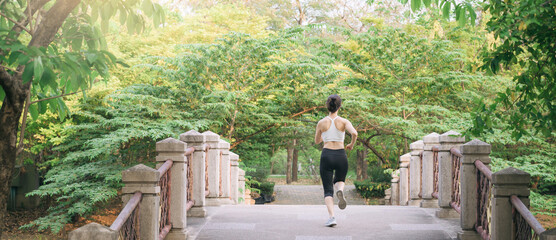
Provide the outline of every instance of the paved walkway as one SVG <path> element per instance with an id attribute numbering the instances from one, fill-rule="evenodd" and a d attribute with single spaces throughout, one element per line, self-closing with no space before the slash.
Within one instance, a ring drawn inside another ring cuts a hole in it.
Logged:
<path id="1" fill-rule="evenodd" d="M 320 185 L 276 185 L 274 189 L 276 193 L 276 197 L 275 201 L 269 204 L 276 205 L 324 205 L 323 196 L 323 187 Z M 344 190 L 345 195 L 348 205 L 365 205 L 365 201 L 356 191 L 354 185 L 345 185 Z"/>
<path id="2" fill-rule="evenodd" d="M 207 218 L 188 218 L 188 239 L 209 240 L 223 239 L 232 240 L 345 240 L 369 239 L 386 240 L 392 239 L 401 240 L 440 240 L 455 239 L 460 219 L 441 220 L 434 217 L 434 209 L 428 209 L 405 206 L 372 206 L 350 205 L 344 210 L 340 210 L 336 207 L 337 226 L 332 228 L 323 226 L 328 217 L 325 206 L 307 205 L 241 205 L 235 206 L 207 207 Z"/>

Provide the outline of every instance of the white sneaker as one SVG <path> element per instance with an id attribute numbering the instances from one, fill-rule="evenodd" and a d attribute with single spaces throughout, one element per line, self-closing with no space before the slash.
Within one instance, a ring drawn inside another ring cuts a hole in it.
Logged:
<path id="1" fill-rule="evenodd" d="M 329 219 L 326 224 L 327 227 L 335 227 L 333 226 L 337 225 L 335 218 L 336 217 L 333 217 L 329 218 Z"/>
<path id="2" fill-rule="evenodd" d="M 338 205 L 339 209 L 343 209 L 342 210 L 346 208 L 347 203 L 344 197 L 343 191 L 340 190 L 336 192 L 336 194 L 339 200 Z"/>

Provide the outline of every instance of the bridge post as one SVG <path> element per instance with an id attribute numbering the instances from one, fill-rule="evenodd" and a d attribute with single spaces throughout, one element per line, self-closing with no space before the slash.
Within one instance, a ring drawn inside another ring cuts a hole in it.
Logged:
<path id="1" fill-rule="evenodd" d="M 192 130 L 187 132 L 180 135 L 180 140 L 186 142 L 188 146 L 195 147 L 195 152 L 192 154 L 191 161 L 188 163 L 191 164 L 193 175 L 193 184 L 192 199 L 194 203 L 193 207 L 187 212 L 187 216 L 196 217 L 203 217 L 206 215 L 205 204 L 205 188 L 206 184 L 205 179 L 205 159 L 206 155 L 205 148 L 205 138 L 206 136 L 194 130 Z"/>
<path id="2" fill-rule="evenodd" d="M 422 173 L 422 180 L 421 184 L 422 196 L 422 202 L 420 203 L 420 207 L 427 208 L 438 208 L 438 201 L 432 197 L 434 180 L 434 166 L 433 153 L 432 148 L 439 145 L 439 134 L 434 132 L 430 134 L 423 137 L 424 147 L 423 146 Z"/>
<path id="3" fill-rule="evenodd" d="M 515 195 L 519 197 L 525 206 L 529 207 L 529 199 L 530 191 L 528 186 L 531 178 L 529 173 L 513 168 L 507 168 L 492 174 L 492 193 L 493 197 L 491 203 L 491 208 L 492 214 L 491 219 L 490 240 L 497 240 L 514 239 L 517 237 L 512 235 L 518 229 L 512 229 L 514 226 L 513 222 L 512 205 L 510 201 L 510 196 Z"/>
<path id="4" fill-rule="evenodd" d="M 124 207 L 136 191 L 142 192 L 142 198 L 139 204 L 139 212 L 140 218 L 139 222 L 140 239 L 147 240 L 158 240 L 159 234 L 159 218 L 160 196 L 160 187 L 158 184 L 160 177 L 160 173 L 156 170 L 142 164 L 139 164 L 122 172 L 122 179 L 124 186 L 121 193 Z"/>
<path id="5" fill-rule="evenodd" d="M 399 205 L 399 170 L 395 170 L 391 175 L 392 176 L 391 185 L 391 194 L 390 205 Z"/>
<path id="6" fill-rule="evenodd" d="M 409 198 L 409 169 L 408 169 L 410 162 L 411 155 L 412 154 L 408 153 L 401 156 L 400 157 L 400 167 L 399 172 L 400 170 L 399 187 L 400 191 L 399 198 L 400 199 L 399 204 L 400 205 L 404 206 L 408 204 Z"/>
<path id="7" fill-rule="evenodd" d="M 220 140 L 218 144 L 218 149 L 220 150 L 221 164 L 221 173 L 220 171 L 222 193 L 219 198 L 220 204 L 233 204 L 230 194 L 230 187 L 231 187 L 230 183 L 231 179 L 231 165 L 229 152 L 230 144 L 224 140 Z"/>
<path id="8" fill-rule="evenodd" d="M 487 166 L 490 162 L 490 157 L 491 145 L 476 139 L 475 139 L 466 143 L 460 147 L 463 156 L 461 160 L 462 165 L 460 171 L 461 210 L 460 221 L 462 232 L 458 233 L 458 239 L 464 240 L 469 239 L 481 239 L 481 238 L 474 228 L 477 221 L 477 169 L 474 163 L 477 159 Z"/>
<path id="9" fill-rule="evenodd" d="M 239 187 L 238 192 L 239 192 L 238 196 L 237 201 L 239 204 L 247 204 L 245 197 L 246 193 L 245 192 L 246 187 L 245 186 L 245 172 L 243 169 L 239 169 L 238 182 Z"/>
<path id="10" fill-rule="evenodd" d="M 208 186 L 209 194 L 206 199 L 206 206 L 219 206 L 220 204 L 218 200 L 220 193 L 220 172 L 221 168 L 220 163 L 221 159 L 220 156 L 220 152 L 218 146 L 220 140 L 220 136 L 210 131 L 206 131 L 202 133 L 205 135 L 205 139 L 206 143 L 211 147 L 206 154 L 208 166 Z"/>
<path id="11" fill-rule="evenodd" d="M 438 155 L 439 172 L 438 176 L 438 201 L 440 208 L 436 213 L 436 216 L 440 218 L 459 218 L 459 214 L 450 206 L 453 181 L 452 170 L 452 161 L 450 151 L 451 148 L 458 147 L 465 142 L 465 138 L 459 133 L 454 131 L 449 131 L 439 136 L 440 145 Z"/>
<path id="12" fill-rule="evenodd" d="M 230 188 L 230 196 L 234 204 L 239 204 L 238 200 L 239 194 L 238 195 L 239 187 L 239 169 L 238 164 L 239 156 L 233 152 L 229 152 L 230 162 L 231 167 Z"/>
<path id="13" fill-rule="evenodd" d="M 410 151 L 411 158 L 410 156 L 409 173 L 409 195 L 410 199 L 407 205 L 414 206 L 419 206 L 421 201 L 421 197 L 419 196 L 421 188 L 421 154 L 423 150 L 423 141 L 419 140 L 410 144 L 410 148 L 411 152 Z"/>
<path id="14" fill-rule="evenodd" d="M 172 228 L 165 239 L 185 239 L 187 235 L 186 227 L 187 223 L 187 213 L 186 209 L 187 203 L 187 157 L 184 155 L 187 148 L 187 144 L 174 138 L 168 138 L 156 143 L 156 150 L 158 154 L 156 158 L 158 168 L 163 165 L 166 160 L 172 160 L 173 162 L 171 169 L 170 181 L 172 185 L 170 197 L 170 221 L 172 224 Z"/>

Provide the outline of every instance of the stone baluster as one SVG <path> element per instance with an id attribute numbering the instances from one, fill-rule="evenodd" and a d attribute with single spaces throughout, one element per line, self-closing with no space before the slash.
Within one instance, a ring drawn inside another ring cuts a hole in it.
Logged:
<path id="1" fill-rule="evenodd" d="M 408 153 L 401 156 L 400 157 L 400 167 L 399 172 L 400 170 L 399 187 L 400 191 L 399 198 L 400 198 L 399 205 L 400 205 L 404 206 L 408 204 L 409 198 L 409 172 L 408 168 L 410 161 L 411 155 L 412 154 Z"/>
<path id="2" fill-rule="evenodd" d="M 490 158 L 489 155 L 491 151 L 491 145 L 476 139 L 466 143 L 460 147 L 463 156 L 461 160 L 462 164 L 460 171 L 460 191 L 461 201 L 460 209 L 461 207 L 460 221 L 462 232 L 458 233 L 458 239 L 480 239 L 480 237 L 477 233 L 474 227 L 476 223 L 477 219 L 477 170 L 474 163 L 477 160 L 483 162 L 487 167 L 490 162 Z"/>
<path id="3" fill-rule="evenodd" d="M 183 239 L 187 238 L 187 233 L 186 229 L 187 221 L 187 214 L 186 210 L 187 202 L 187 159 L 185 155 L 187 144 L 174 138 L 168 138 L 156 143 L 156 150 L 158 154 L 156 158 L 158 169 L 165 161 L 169 160 L 173 161 L 170 178 L 171 183 L 170 206 L 170 221 L 172 224 L 172 228 L 165 239 Z"/>
<path id="4" fill-rule="evenodd" d="M 420 206 L 424 208 L 438 208 L 438 201 L 432 197 L 433 190 L 434 168 L 433 152 L 432 149 L 435 146 L 439 146 L 439 134 L 433 132 L 423 138 L 424 147 L 423 148 L 422 171 L 422 180 L 421 185 L 422 201 Z"/>
<path id="5" fill-rule="evenodd" d="M 384 191 L 385 195 L 384 200 L 384 205 L 391 205 L 391 201 L 392 197 L 391 198 L 392 188 L 389 188 Z"/>
<path id="6" fill-rule="evenodd" d="M 496 240 L 515 239 L 515 236 L 512 236 L 515 231 L 513 222 L 512 205 L 510 201 L 510 196 L 515 195 L 519 197 L 525 206 L 529 206 L 529 199 L 530 191 L 528 186 L 530 182 L 531 178 L 529 173 L 510 167 L 492 174 L 492 193 L 493 197 L 491 201 L 491 209 L 492 214 L 491 219 L 491 226 L 490 230 L 491 234 L 490 240 Z"/>
<path id="7" fill-rule="evenodd" d="M 424 145 L 422 140 L 419 140 L 410 144 L 410 148 L 411 152 L 410 151 L 411 158 L 410 156 L 409 175 L 409 195 L 410 201 L 409 199 L 408 205 L 413 206 L 420 206 L 421 199 L 419 195 L 421 187 L 421 164 L 420 155 L 423 150 Z"/>
<path id="8" fill-rule="evenodd" d="M 238 174 L 238 183 L 239 187 L 238 192 L 239 192 L 237 201 L 239 205 L 240 204 L 248 204 L 246 200 L 246 196 L 245 177 L 245 172 L 243 169 L 239 169 Z"/>
<path id="9" fill-rule="evenodd" d="M 221 182 L 222 194 L 219 199 L 220 204 L 234 204 L 230 194 L 231 192 L 231 164 L 229 152 L 230 144 L 224 140 L 220 140 L 218 146 L 219 151 L 220 149 L 221 165 Z"/>
<path id="10" fill-rule="evenodd" d="M 392 177 L 391 182 L 391 205 L 399 205 L 399 170 L 395 170 L 391 175 Z"/>
<path id="11" fill-rule="evenodd" d="M 158 240 L 159 232 L 159 223 L 160 191 L 160 187 L 158 184 L 160 178 L 160 174 L 157 170 L 141 164 L 139 164 L 122 172 L 122 179 L 124 186 L 122 189 L 122 195 L 123 205 L 124 207 L 136 191 L 142 192 L 142 199 L 139 204 L 140 224 L 140 238 L 144 240 Z"/>
<path id="12" fill-rule="evenodd" d="M 187 143 L 187 146 L 191 147 L 195 147 L 195 151 L 192 155 L 190 163 L 192 168 L 193 176 L 193 186 L 192 197 L 194 204 L 192 208 L 187 212 L 187 216 L 196 217 L 204 217 L 206 214 L 205 205 L 206 207 L 205 196 L 205 159 L 206 155 L 205 150 L 205 138 L 206 136 L 194 130 L 192 130 L 187 132 L 180 135 L 180 140 Z"/>
<path id="13" fill-rule="evenodd" d="M 439 190 L 438 202 L 440 209 L 436 212 L 436 216 L 440 218 L 459 218 L 459 214 L 450 206 L 453 183 L 452 168 L 452 162 L 450 150 L 451 148 L 458 147 L 465 143 L 465 139 L 460 133 L 453 131 L 449 131 L 439 136 L 439 140 L 440 144 L 438 155 L 439 167 Z"/>
<path id="14" fill-rule="evenodd" d="M 209 195 L 207 196 L 206 203 L 207 206 L 219 206 L 220 202 L 218 201 L 220 190 L 220 151 L 218 147 L 220 139 L 220 136 L 210 131 L 206 131 L 202 133 L 205 135 L 205 139 L 206 143 L 211 147 L 206 154 L 208 166 L 208 185 Z"/>
<path id="15" fill-rule="evenodd" d="M 238 200 L 239 196 L 238 192 L 239 190 L 239 169 L 238 164 L 239 156 L 233 152 L 229 152 L 230 162 L 231 167 L 230 188 L 230 194 L 231 198 L 234 203 L 235 204 L 239 204 Z"/>

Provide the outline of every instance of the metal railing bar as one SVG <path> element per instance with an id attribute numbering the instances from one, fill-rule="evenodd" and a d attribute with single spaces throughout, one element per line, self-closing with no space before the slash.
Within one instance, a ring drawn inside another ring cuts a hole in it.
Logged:
<path id="1" fill-rule="evenodd" d="M 539 235 L 543 232 L 545 231 L 545 230 L 535 217 L 532 214 L 523 203 L 516 195 L 511 195 L 510 200 L 515 209 L 517 210 L 533 230 Z"/>
<path id="2" fill-rule="evenodd" d="M 120 231 L 120 230 L 129 217 L 138 205 L 142 198 L 142 193 L 140 192 L 135 192 L 128 202 L 124 207 L 116 219 L 109 228 L 115 231 Z"/>
<path id="3" fill-rule="evenodd" d="M 486 176 L 489 181 L 492 181 L 492 172 L 484 163 L 479 160 L 475 160 L 475 162 L 474 163 L 478 170 Z"/>
<path id="4" fill-rule="evenodd" d="M 172 167 L 173 163 L 173 161 L 171 160 L 166 160 L 164 164 L 158 169 L 156 170 L 160 173 L 160 177 L 161 177 Z"/>

